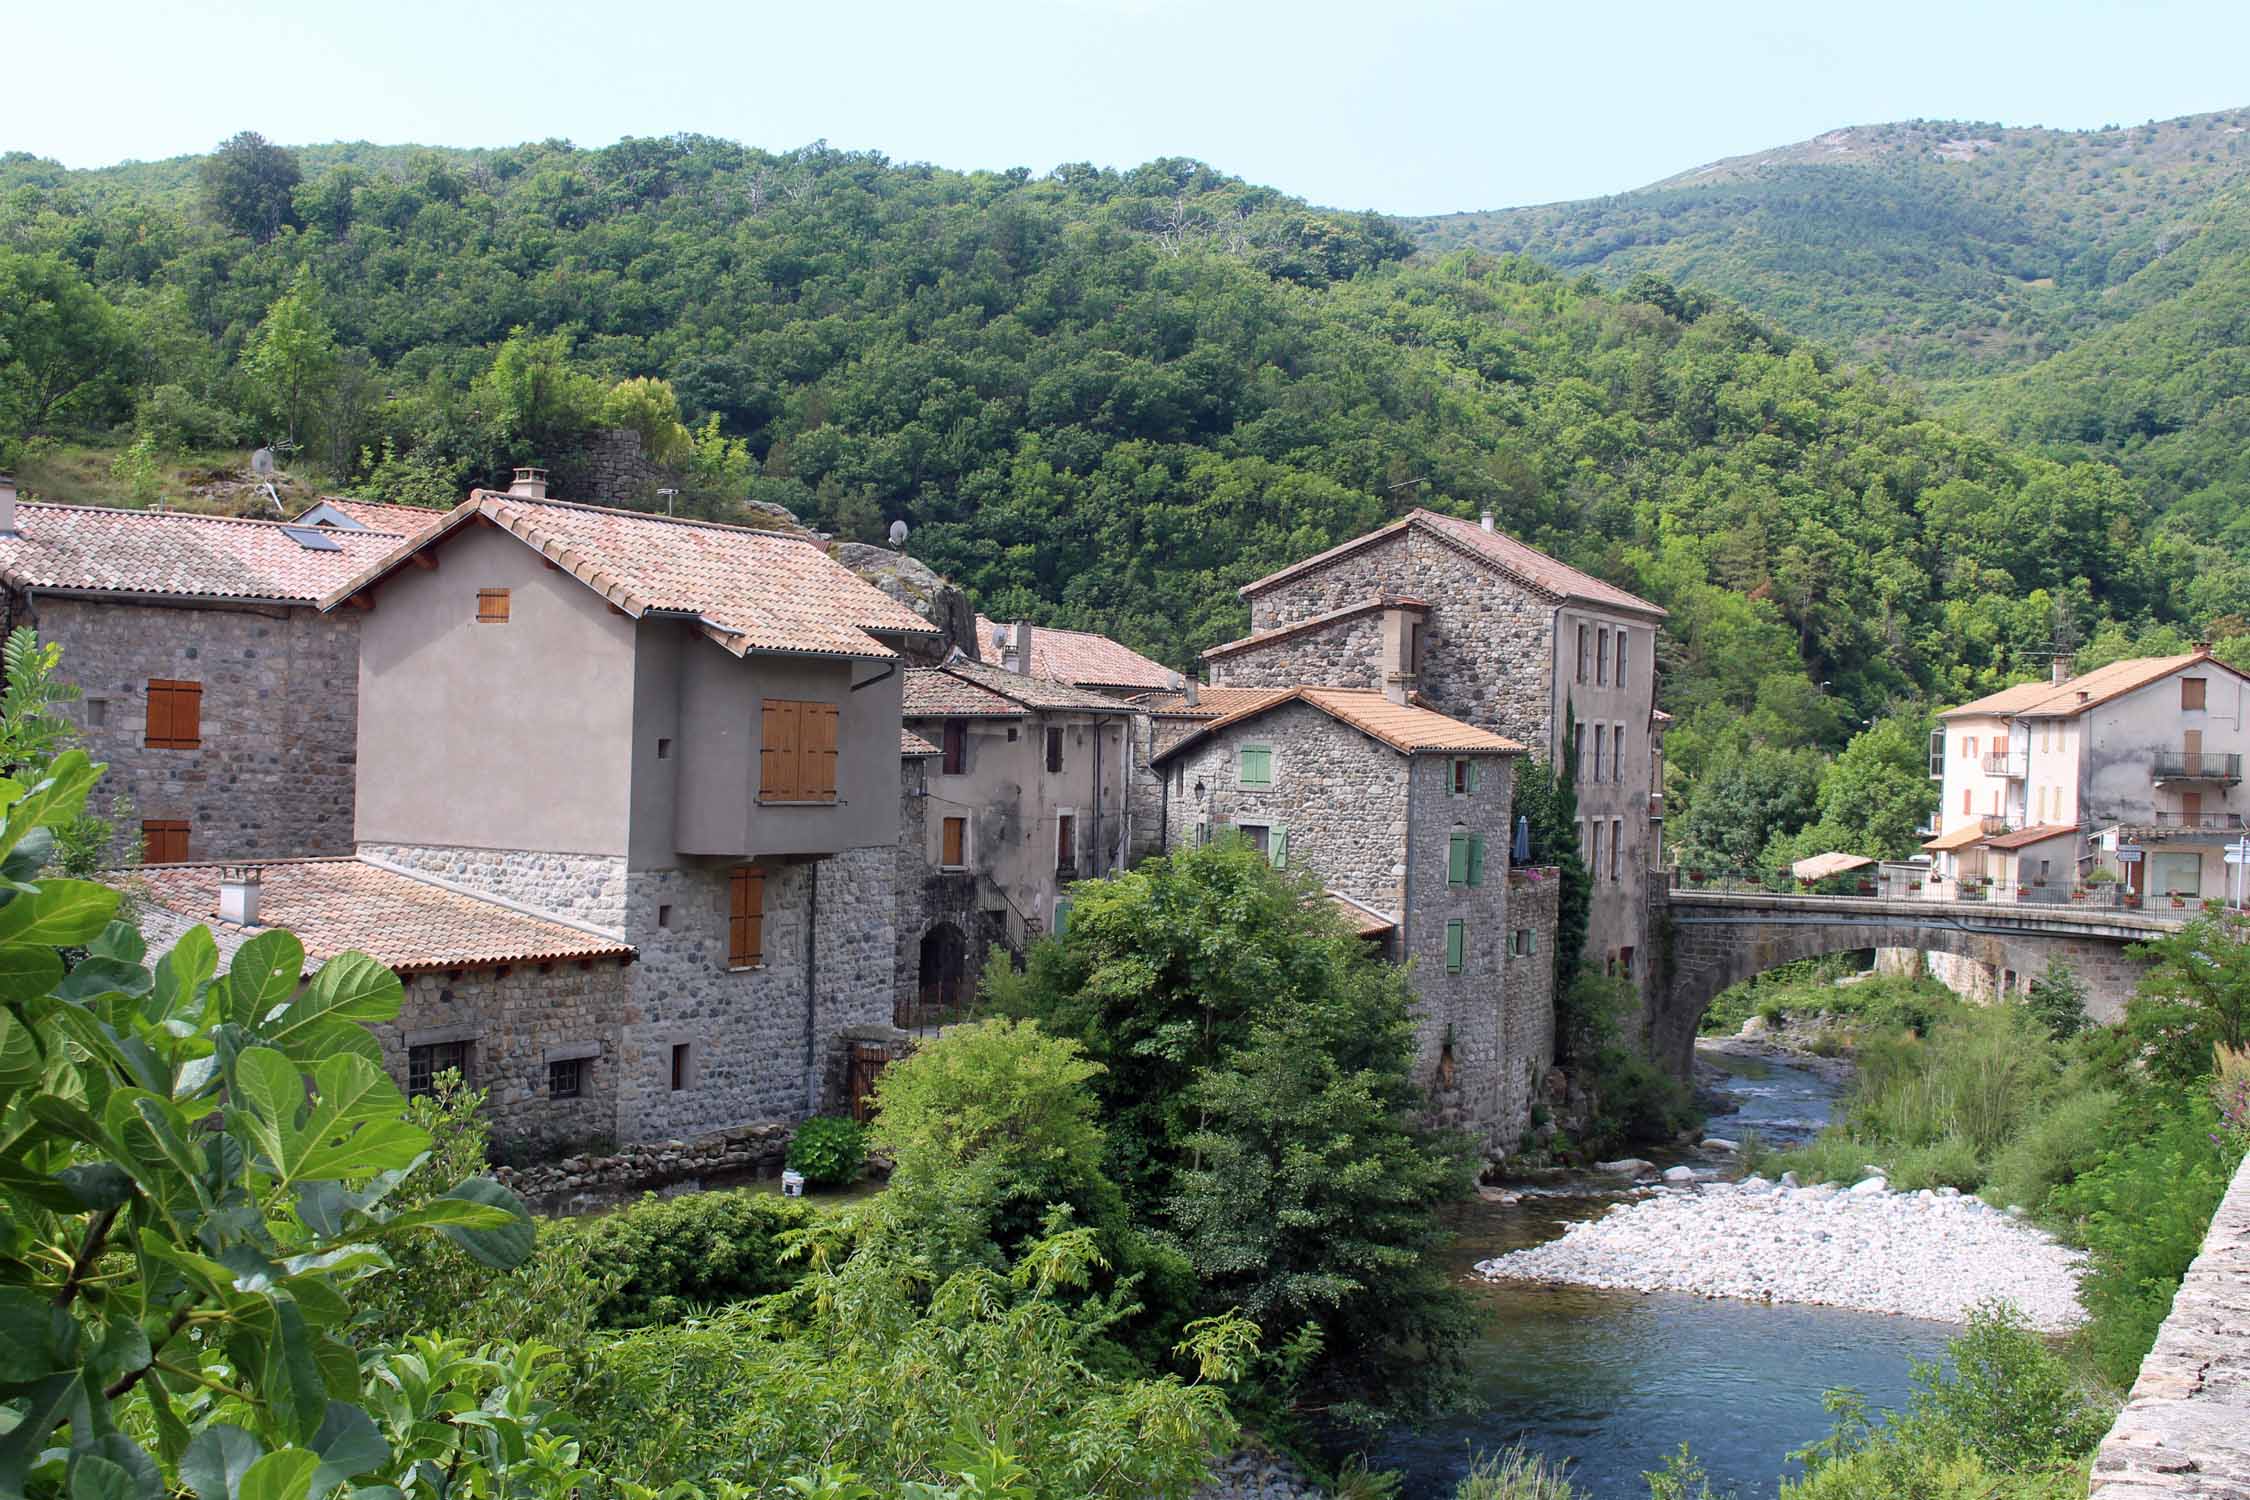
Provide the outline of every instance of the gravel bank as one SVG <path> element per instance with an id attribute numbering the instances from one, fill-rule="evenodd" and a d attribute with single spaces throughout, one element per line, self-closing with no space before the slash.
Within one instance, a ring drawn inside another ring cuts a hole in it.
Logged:
<path id="1" fill-rule="evenodd" d="M 1481 1263 L 1477 1270 L 1489 1278 L 1549 1281 L 1623 1290 L 1687 1292 L 1710 1297 L 1819 1304 L 1949 1322 L 1965 1322 L 1969 1308 L 1988 1299 L 2011 1301 L 2039 1330 L 2063 1331 L 2084 1320 L 2075 1293 L 2084 1258 L 2037 1229 L 1952 1190 L 1891 1193 L 1877 1177 L 1843 1190 L 1832 1186 L 1800 1187 L 1753 1178 L 1738 1184 L 1714 1183 L 1654 1195 L 1616 1208 L 1602 1219 L 1571 1225 L 1560 1239 Z"/>
<path id="2" fill-rule="evenodd" d="M 1191 1500 L 1325 1500 L 1324 1493 L 1288 1458 L 1245 1448 L 1213 1464 L 1211 1479 L 1196 1491 Z"/>

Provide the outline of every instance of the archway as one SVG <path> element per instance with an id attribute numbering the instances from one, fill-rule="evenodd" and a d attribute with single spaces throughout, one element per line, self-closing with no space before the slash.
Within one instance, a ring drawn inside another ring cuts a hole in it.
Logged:
<path id="1" fill-rule="evenodd" d="M 913 1015 L 894 1018 L 905 1029 L 917 1029 L 952 1017 L 967 997 L 966 968 L 966 941 L 960 929 L 951 921 L 941 921 L 933 925 L 920 939 L 917 988 Z"/>

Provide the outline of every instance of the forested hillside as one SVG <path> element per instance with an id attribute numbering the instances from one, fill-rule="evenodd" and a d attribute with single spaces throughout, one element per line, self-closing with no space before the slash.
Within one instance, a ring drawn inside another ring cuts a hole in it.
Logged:
<path id="1" fill-rule="evenodd" d="M 1651 277 L 1613 294 L 1522 259 L 1463 252 L 1418 265 L 1385 220 L 1324 212 L 1183 160 L 1118 171 L 959 173 L 816 148 L 779 154 L 687 138 L 469 153 L 337 148 L 300 157 L 239 140 L 217 159 L 79 174 L 19 156 L 0 164 L 0 426 L 29 485 L 60 484 L 71 452 L 106 443 L 138 499 L 157 499 L 178 456 L 293 438 L 299 471 L 371 496 L 441 500 L 524 459 L 550 459 L 602 424 L 634 425 L 693 476 L 686 504 L 735 518 L 770 500 L 853 536 L 909 520 L 915 552 L 965 585 L 985 612 L 1105 630 L 1174 664 L 1245 627 L 1239 584 L 1421 503 L 1469 514 L 1489 505 L 1506 527 L 1673 610 L 1663 702 L 1679 717 L 1671 764 L 1686 777 L 1755 749 L 1834 748 L 1865 721 L 2037 672 L 2058 642 L 2118 653 L 2132 634 L 2179 635 L 2250 612 L 2250 571 L 2198 537 L 2156 530 L 2141 490 L 2105 463 L 2061 463 L 1949 426 L 1905 392 L 1720 300 Z"/>
<path id="2" fill-rule="evenodd" d="M 1738 299 L 1791 329 L 1925 380 L 1965 379 L 2023 368 L 2130 314 L 2110 294 L 2196 236 L 2208 201 L 2250 172 L 2250 109 L 2091 131 L 2062 131 L 1957 121 L 1919 121 L 1842 129 L 1796 145 L 1711 164 L 1632 192 L 1584 201 L 1411 220 L 1405 225 L 1424 247 L 1520 251 L 1568 270 L 1586 269 L 1613 286 L 1650 272 Z"/>

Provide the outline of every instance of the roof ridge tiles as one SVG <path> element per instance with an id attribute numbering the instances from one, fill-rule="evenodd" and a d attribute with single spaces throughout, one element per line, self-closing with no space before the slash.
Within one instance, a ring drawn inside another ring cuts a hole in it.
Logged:
<path id="1" fill-rule="evenodd" d="M 611 515 L 687 529 L 708 530 L 800 544 L 827 553 L 827 546 L 810 536 L 700 518 L 669 515 L 554 497 L 531 497 L 514 495 L 508 492 L 478 489 L 471 492 L 471 501 L 488 500 L 512 506 L 556 508 Z"/>

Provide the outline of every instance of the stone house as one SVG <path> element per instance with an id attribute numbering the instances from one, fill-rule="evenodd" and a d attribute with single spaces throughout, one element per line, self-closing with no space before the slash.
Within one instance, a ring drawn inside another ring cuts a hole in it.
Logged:
<path id="1" fill-rule="evenodd" d="M 131 808 L 118 831 L 120 856 L 137 851 L 150 862 L 261 858 L 350 852 L 357 748 L 358 612 L 321 612 L 321 596 L 398 545 L 398 534 L 364 529 L 347 533 L 277 522 L 180 513 L 18 503 L 12 481 L 0 480 L 0 628 L 30 627 L 63 650 L 58 676 L 81 691 L 70 710 L 89 754 L 109 767 L 91 805 L 105 815 L 121 797 Z"/>
<path id="2" fill-rule="evenodd" d="M 222 969 L 242 943 L 261 930 L 284 928 L 302 943 L 311 970 L 344 951 L 362 951 L 397 973 L 406 991 L 399 1017 L 374 1027 L 386 1068 L 409 1095 L 428 1092 L 435 1077 L 451 1068 L 488 1095 L 485 1112 L 504 1151 L 549 1153 L 617 1139 L 620 1037 L 634 1022 L 629 945 L 579 924 L 559 922 L 365 858 L 281 860 L 244 867 L 189 862 L 120 872 L 115 882 L 131 892 L 151 951 L 164 951 L 192 926 L 208 925 L 222 953 Z"/>
<path id="3" fill-rule="evenodd" d="M 357 847 L 361 857 L 598 932 L 637 951 L 614 1058 L 620 1139 L 684 1136 L 838 1107 L 832 1058 L 860 1027 L 887 1027 L 892 1015 L 901 644 L 934 634 L 927 622 L 851 574 L 813 543 L 772 533 L 550 500 L 535 473 L 506 494 L 482 492 L 323 598 L 330 613 L 358 612 L 361 642 Z"/>
<path id="4" fill-rule="evenodd" d="M 993 943 L 1020 953 L 1031 936 L 1062 929 L 1071 881 L 1105 876 L 1126 865 L 1134 839 L 1129 794 L 1139 712 L 1118 700 L 1012 670 L 961 660 L 906 672 L 901 708 L 906 733 L 937 750 L 933 757 L 902 749 L 912 816 L 902 819 L 897 874 L 897 1012 L 900 1025 L 917 1025 L 948 1014 L 966 999 Z"/>
<path id="5" fill-rule="evenodd" d="M 1309 873 L 1351 926 L 1395 961 L 1409 964 L 1417 1001 L 1418 1081 L 1429 1091 L 1437 1121 L 1472 1130 L 1491 1145 L 1513 1146 L 1527 1127 L 1531 1102 L 1553 1062 L 1552 951 L 1556 884 L 1551 871 L 1510 871 L 1513 782 L 1525 751 L 1519 742 L 1367 688 L 1302 687 L 1258 691 L 1173 739 L 1155 758 L 1166 789 L 1165 843 L 1179 849 L 1228 833 L 1247 839 L 1278 866 Z"/>
<path id="6" fill-rule="evenodd" d="M 1499 532 L 1490 513 L 1479 523 L 1418 509 L 1397 521 L 1242 587 L 1251 609 L 1251 634 L 1203 653 L 1214 687 L 1285 687 L 1307 682 L 1375 692 L 1401 685 L 1415 703 L 1532 746 L 1537 755 L 1576 774 L 1582 853 L 1594 880 L 1587 957 L 1633 977 L 1646 973 L 1648 880 L 1661 846 L 1654 649 L 1666 611 Z"/>

